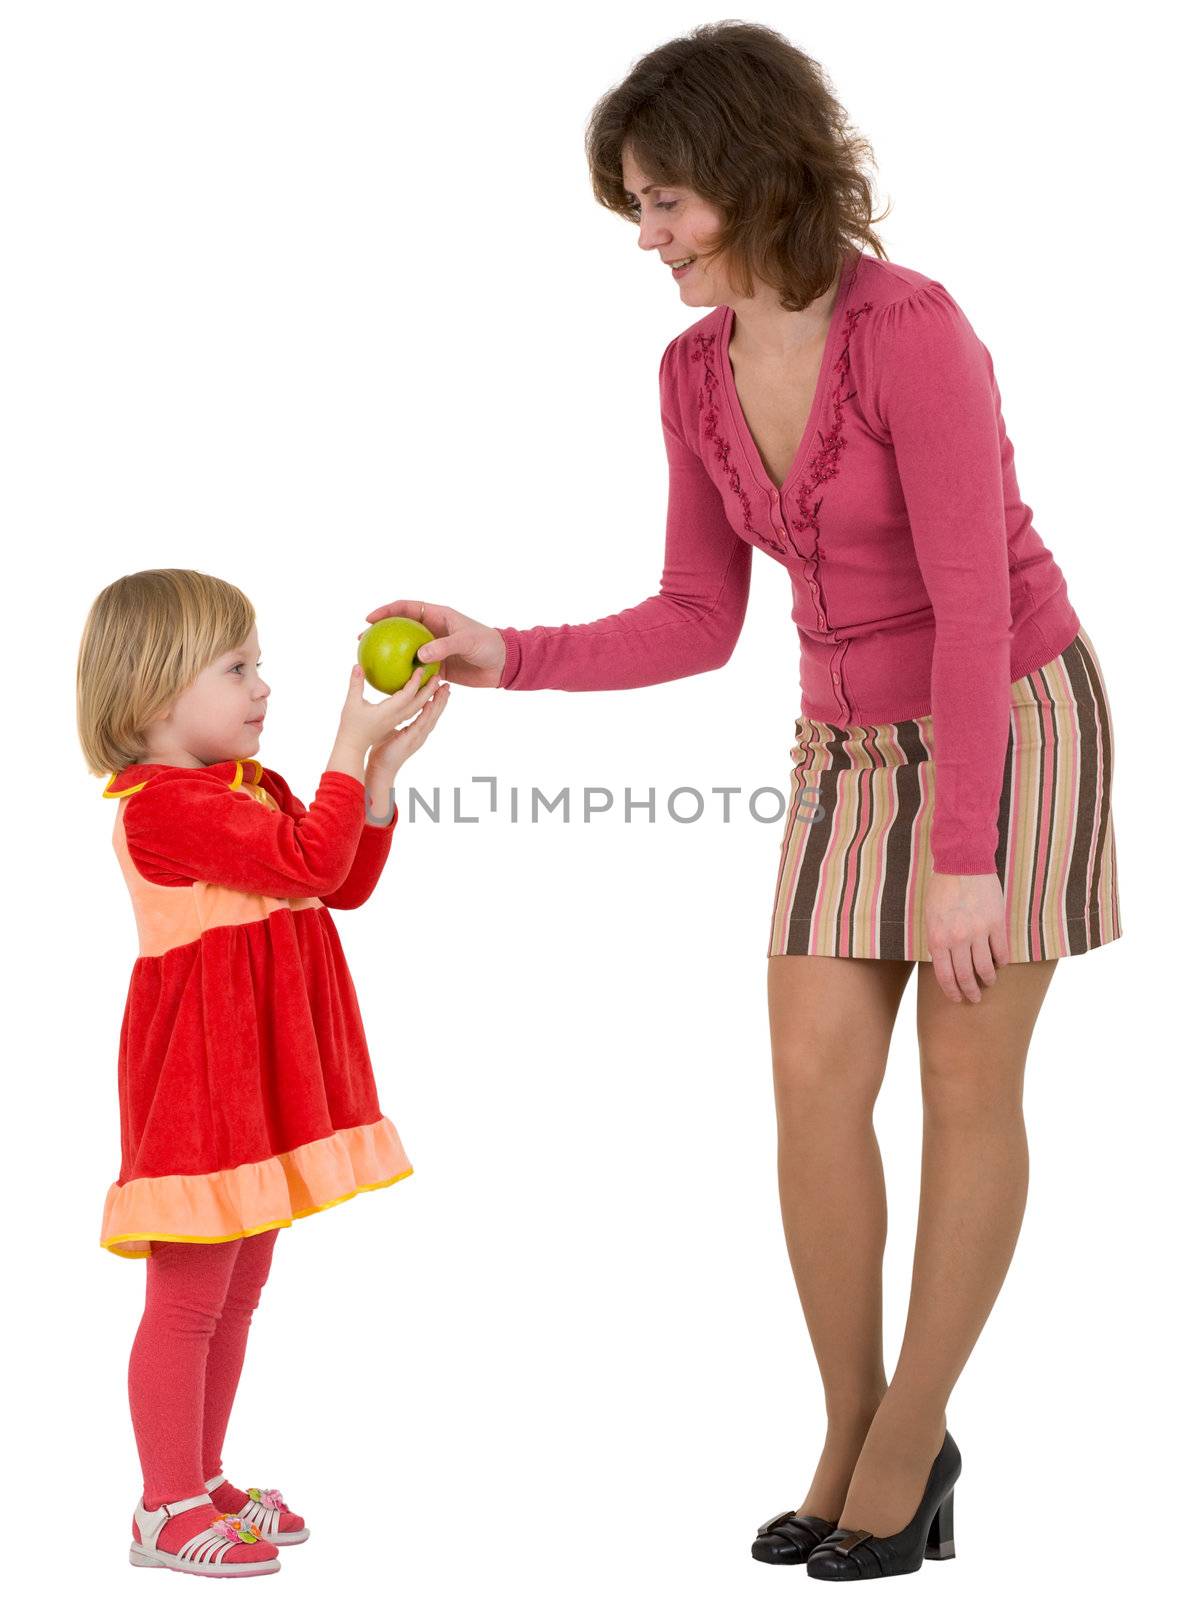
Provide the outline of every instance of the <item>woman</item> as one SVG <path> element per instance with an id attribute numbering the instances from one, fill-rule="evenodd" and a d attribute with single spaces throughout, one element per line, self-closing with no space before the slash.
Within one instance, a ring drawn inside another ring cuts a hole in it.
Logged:
<path id="1" fill-rule="evenodd" d="M 740 634 L 755 545 L 789 571 L 801 649 L 802 701 L 769 944 L 768 981 L 785 1239 L 826 1395 L 828 1431 L 805 1499 L 761 1527 L 752 1554 L 833 1579 L 887 1576 L 954 1553 L 950 1510 L 960 1456 L 946 1428 L 945 1404 L 994 1302 L 1015 1247 L 1028 1185 L 1021 1082 L 1029 1039 L 1057 961 L 1121 936 L 1110 798 L 1114 743 L 1097 656 L 1018 489 L 990 356 L 946 288 L 916 270 L 890 264 L 873 230 L 864 141 L 853 138 L 818 66 L 768 28 L 730 23 L 705 26 L 648 54 L 594 109 L 586 142 L 596 199 L 639 225 L 639 247 L 671 268 L 685 305 L 703 313 L 666 347 L 659 372 L 670 481 L 665 567 L 659 594 L 618 614 L 575 626 L 493 629 L 445 606 L 400 599 L 369 614 L 419 616 L 437 637 L 419 653 L 462 686 L 621 690 L 721 667 Z M 924 1118 L 921 1196 L 910 1307 L 896 1369 L 887 1385 L 882 1352 L 881 1271 L 886 1222 L 883 1170 L 871 1120 L 900 998 L 915 964 Z"/>

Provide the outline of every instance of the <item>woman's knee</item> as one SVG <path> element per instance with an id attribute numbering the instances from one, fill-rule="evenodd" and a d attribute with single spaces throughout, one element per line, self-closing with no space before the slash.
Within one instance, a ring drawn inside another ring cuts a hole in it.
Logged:
<path id="1" fill-rule="evenodd" d="M 937 1053 L 919 1051 L 924 1116 L 935 1128 L 961 1126 L 978 1129 L 991 1120 L 1021 1115 L 1024 1059 L 1003 1059 L 996 1054 L 974 1054 L 970 1052 L 945 1050 Z"/>
<path id="2" fill-rule="evenodd" d="M 927 1116 L 941 1121 L 977 1121 L 992 1115 L 1007 1116 L 1020 1111 L 1027 1054 L 1036 1019 L 1053 971 L 1053 963 L 1016 964 L 999 970 L 997 983 L 977 1006 L 949 1003 L 926 963 L 920 972 L 917 991 L 917 1029 L 924 1110 Z"/>
<path id="3" fill-rule="evenodd" d="M 840 1048 L 825 1050 L 794 1050 L 785 1047 L 772 1053 L 776 1106 L 781 1134 L 802 1130 L 809 1133 L 834 1117 L 871 1120 L 875 1101 L 884 1075 L 885 1057 L 850 1053 Z"/>
<path id="4" fill-rule="evenodd" d="M 828 957 L 772 957 L 769 985 L 773 1076 L 780 1120 L 797 1125 L 833 1114 L 870 1116 L 884 1075 L 893 1025 L 912 963 Z"/>

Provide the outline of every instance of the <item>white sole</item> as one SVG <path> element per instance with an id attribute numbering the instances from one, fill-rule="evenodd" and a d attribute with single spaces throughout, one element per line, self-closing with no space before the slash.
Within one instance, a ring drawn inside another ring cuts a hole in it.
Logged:
<path id="1" fill-rule="evenodd" d="M 136 1567 L 165 1567 L 180 1571 L 217 1578 L 244 1577 L 267 1574 L 281 1570 L 278 1559 L 253 1563 L 197 1562 L 182 1559 L 162 1550 L 150 1551 L 134 1541 L 130 1548 L 130 1564 Z"/>

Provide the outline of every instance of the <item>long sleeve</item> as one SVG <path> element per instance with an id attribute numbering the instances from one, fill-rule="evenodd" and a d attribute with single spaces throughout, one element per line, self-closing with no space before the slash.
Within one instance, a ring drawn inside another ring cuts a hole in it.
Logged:
<path id="1" fill-rule="evenodd" d="M 878 411 L 892 441 L 916 557 L 933 612 L 935 631 L 931 680 L 935 781 L 935 804 L 931 840 L 933 869 L 941 874 L 994 874 L 998 841 L 997 818 L 1010 723 L 1011 600 L 999 420 L 999 397 L 988 352 L 944 286 L 931 281 L 907 298 L 882 308 L 875 349 Z"/>
<path id="2" fill-rule="evenodd" d="M 366 820 L 361 830 L 352 862 L 342 883 L 332 893 L 320 893 L 324 905 L 336 910 L 355 909 L 366 902 L 373 892 L 385 867 L 399 814 L 395 799 L 390 820 L 387 824 L 374 824 Z M 269 773 L 273 790 L 283 810 L 297 820 L 307 815 L 307 809 L 278 774 Z"/>
<path id="3" fill-rule="evenodd" d="M 322 897 L 326 904 L 350 876 L 364 827 L 364 784 L 350 775 L 336 771 L 324 771 L 311 806 L 298 817 L 269 807 L 205 769 L 168 768 L 128 800 L 123 823 L 129 852 L 139 871 L 152 882 L 167 884 L 213 882 L 246 892 L 282 898 Z"/>
<path id="4" fill-rule="evenodd" d="M 321 896 L 324 905 L 338 910 L 355 909 L 367 901 L 379 881 L 389 855 L 394 829 L 399 818 L 396 806 L 391 820 L 387 825 L 364 824 L 352 865 L 344 881 L 336 891 Z"/>
<path id="5" fill-rule="evenodd" d="M 607 690 L 646 686 L 719 668 L 729 659 L 741 630 L 749 595 L 751 548 L 728 524 L 721 496 L 699 456 L 685 443 L 676 421 L 669 383 L 671 343 L 660 363 L 661 413 L 669 474 L 664 566 L 659 593 L 632 607 L 588 623 L 500 629 L 507 651 L 499 687 L 517 689 Z"/>

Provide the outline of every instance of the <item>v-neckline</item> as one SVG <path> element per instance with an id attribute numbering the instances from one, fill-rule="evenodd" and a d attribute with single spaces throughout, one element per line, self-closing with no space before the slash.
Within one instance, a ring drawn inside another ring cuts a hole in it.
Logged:
<path id="1" fill-rule="evenodd" d="M 734 325 L 733 307 L 727 304 L 724 309 L 720 334 L 722 379 L 734 431 L 753 471 L 773 497 L 780 499 L 794 482 L 811 452 L 811 442 L 826 400 L 832 376 L 832 357 L 851 284 L 861 257 L 860 252 L 843 263 L 808 417 L 789 470 L 782 483 L 777 486 L 768 471 L 748 423 L 739 398 L 729 352 Z"/>

